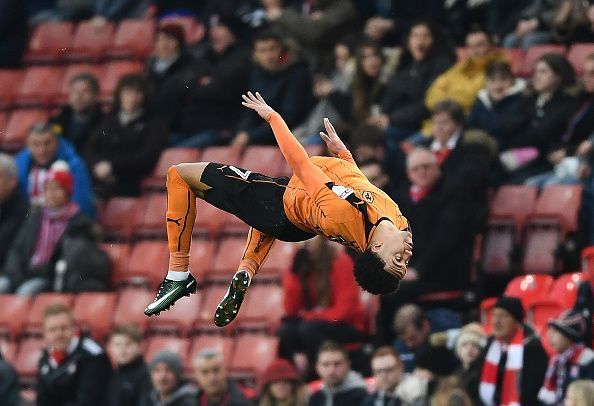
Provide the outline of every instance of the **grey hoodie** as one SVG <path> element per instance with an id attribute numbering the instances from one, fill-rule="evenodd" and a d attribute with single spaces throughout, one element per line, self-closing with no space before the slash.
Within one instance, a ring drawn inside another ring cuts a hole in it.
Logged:
<path id="1" fill-rule="evenodd" d="M 366 383 L 360 374 L 350 370 L 342 384 L 335 388 L 328 388 L 324 385 L 319 392 L 313 395 L 310 401 L 310 405 L 338 406 L 348 404 L 355 405 L 359 405 L 367 395 Z M 319 403 L 319 396 L 322 395 L 324 399 L 323 403 Z M 313 397 L 318 397 L 316 402 Z"/>
<path id="2" fill-rule="evenodd" d="M 197 395 L 197 388 L 191 384 L 187 383 L 183 384 L 166 399 L 164 401 L 160 401 L 155 390 L 152 391 L 148 400 L 147 405 L 154 406 L 193 406 L 195 403 L 195 399 Z"/>

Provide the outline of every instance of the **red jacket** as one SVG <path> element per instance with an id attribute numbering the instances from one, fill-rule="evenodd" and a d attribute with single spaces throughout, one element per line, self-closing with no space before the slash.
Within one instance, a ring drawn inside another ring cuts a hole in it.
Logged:
<path id="1" fill-rule="evenodd" d="M 361 293 L 353 275 L 353 260 L 340 248 L 336 253 L 336 257 L 332 265 L 330 286 L 331 290 L 329 307 L 323 308 L 317 308 L 305 310 L 303 300 L 303 287 L 299 276 L 290 271 L 285 271 L 283 279 L 284 306 L 286 316 L 299 316 L 306 320 L 315 320 L 338 321 L 349 323 L 359 330 L 365 332 L 367 322 L 361 300 Z M 312 273 L 309 278 L 310 290 L 315 295 L 315 278 Z"/>

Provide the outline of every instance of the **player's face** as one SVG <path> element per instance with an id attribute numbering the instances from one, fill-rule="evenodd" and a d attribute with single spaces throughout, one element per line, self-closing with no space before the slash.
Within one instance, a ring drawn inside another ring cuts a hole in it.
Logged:
<path id="1" fill-rule="evenodd" d="M 386 264 L 385 271 L 401 279 L 405 276 L 408 264 L 409 261 L 412 255 L 412 249 L 413 245 L 412 240 L 412 234 L 407 231 L 402 231 L 393 226 L 393 229 L 383 241 L 382 245 L 376 253 Z"/>

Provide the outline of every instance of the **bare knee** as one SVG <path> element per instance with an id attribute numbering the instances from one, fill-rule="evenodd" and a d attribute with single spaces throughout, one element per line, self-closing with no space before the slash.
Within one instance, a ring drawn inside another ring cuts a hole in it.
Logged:
<path id="1" fill-rule="evenodd" d="M 196 163 L 181 163 L 170 167 L 169 171 L 175 169 L 181 178 L 193 189 L 197 191 L 203 191 L 207 190 L 211 187 L 202 182 L 202 176 L 206 166 L 210 163 L 206 162 L 198 162 Z"/>

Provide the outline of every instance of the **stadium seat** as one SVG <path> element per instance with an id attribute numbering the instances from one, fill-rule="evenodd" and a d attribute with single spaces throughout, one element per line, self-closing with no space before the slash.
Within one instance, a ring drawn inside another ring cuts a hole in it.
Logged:
<path id="1" fill-rule="evenodd" d="M 75 299 L 73 314 L 77 323 L 82 329 L 90 331 L 92 337 L 101 342 L 106 338 L 112 326 L 112 321 L 111 317 L 105 317 L 113 314 L 116 306 L 116 293 L 110 292 L 84 292 L 77 295 Z"/>
<path id="2" fill-rule="evenodd" d="M 228 237 L 245 237 L 249 230 L 249 226 L 239 218 L 229 213 L 225 212 L 221 212 L 220 216 L 223 222 L 222 229 L 223 234 Z"/>
<path id="3" fill-rule="evenodd" d="M 158 336 L 149 338 L 145 354 L 145 358 L 148 363 L 153 359 L 156 354 L 163 351 L 169 351 L 178 354 L 182 360 L 186 359 L 189 353 L 190 344 L 190 340 L 185 338 Z"/>
<path id="4" fill-rule="evenodd" d="M 253 376 L 257 376 L 277 357 L 278 343 L 277 338 L 260 334 L 246 334 L 238 336 L 236 341 L 234 355 L 233 353 L 230 369 L 236 373 L 248 373 Z"/>
<path id="5" fill-rule="evenodd" d="M 528 49 L 522 67 L 520 74 L 524 76 L 528 76 L 532 75 L 535 63 L 541 56 L 550 53 L 565 54 L 565 47 L 562 45 L 534 45 Z"/>
<path id="6" fill-rule="evenodd" d="M 147 305 L 153 301 L 154 297 L 153 292 L 144 289 L 134 288 L 127 288 L 120 291 L 115 311 L 113 315 L 113 326 L 130 323 L 135 324 L 140 330 L 144 331 L 148 323 L 149 318 L 145 316 L 143 312 Z"/>
<path id="7" fill-rule="evenodd" d="M 4 130 L 4 136 L 0 136 L 0 148 L 12 151 L 16 151 L 23 147 L 30 127 L 34 124 L 46 121 L 48 116 L 47 111 L 40 109 L 18 109 L 11 112 Z"/>
<path id="8" fill-rule="evenodd" d="M 528 308 L 527 315 L 528 321 L 538 329 L 543 334 L 546 330 L 547 322 L 551 319 L 558 317 L 564 309 L 557 301 L 547 299 L 535 302 Z"/>
<path id="9" fill-rule="evenodd" d="M 105 64 L 104 73 L 100 81 L 100 99 L 104 102 L 111 102 L 118 82 L 121 76 L 131 73 L 137 73 L 142 72 L 143 68 L 141 63 L 133 61 L 118 61 Z"/>
<path id="10" fill-rule="evenodd" d="M 61 89 L 56 101 L 59 104 L 67 102 L 69 89 L 70 81 L 73 77 L 82 73 L 88 73 L 92 75 L 99 80 L 103 77 L 103 66 L 94 64 L 76 64 L 67 66 L 64 74 L 64 78 L 62 84 Z"/>
<path id="11" fill-rule="evenodd" d="M 528 274 L 537 274 L 541 273 L 548 274 L 553 274 L 559 272 L 561 264 L 556 258 L 556 253 L 562 238 L 560 231 L 555 225 L 531 225 L 527 231 L 524 247 L 524 252 L 522 264 L 522 272 Z"/>
<path id="12" fill-rule="evenodd" d="M 29 40 L 28 49 L 24 57 L 25 63 L 44 63 L 57 62 L 64 58 L 66 51 L 71 48 L 73 38 L 74 24 L 70 22 L 47 22 L 36 26 Z"/>
<path id="13" fill-rule="evenodd" d="M 537 194 L 537 188 L 529 186 L 503 185 L 497 191 L 490 206 L 490 213 L 489 218 L 490 222 L 499 222 L 507 220 L 512 220 L 516 227 L 516 231 L 520 231 L 527 218 L 535 209 Z"/>
<path id="14" fill-rule="evenodd" d="M 0 358 L 12 365 L 16 362 L 18 348 L 16 342 L 0 339 Z"/>
<path id="15" fill-rule="evenodd" d="M 360 296 L 362 305 L 366 316 L 366 327 L 365 331 L 370 337 L 376 334 L 376 320 L 380 307 L 380 300 L 378 296 L 365 291 L 361 290 Z"/>
<path id="16" fill-rule="evenodd" d="M 210 331 L 214 330 L 218 332 L 218 328 L 214 326 L 213 319 L 217 306 L 226 293 L 228 288 L 227 286 L 219 285 L 212 285 L 202 291 L 204 291 L 199 319 L 195 324 L 195 331 Z"/>
<path id="17" fill-rule="evenodd" d="M 581 76 L 583 73 L 584 64 L 588 55 L 594 53 L 594 43 L 577 43 L 572 45 L 568 52 L 567 57 L 569 61 L 575 69 L 577 75 Z"/>
<path id="18" fill-rule="evenodd" d="M 166 228 L 165 217 L 167 210 L 167 199 L 166 194 L 156 193 L 148 195 L 145 199 L 146 203 L 143 205 L 144 209 L 136 213 L 135 230 L 135 236 L 141 236 L 162 237 L 166 236 Z"/>
<path id="19" fill-rule="evenodd" d="M 554 219 L 558 220 L 564 232 L 577 230 L 577 221 L 578 213 L 581 203 L 582 189 L 584 188 L 580 185 L 552 185 L 544 188 L 537 200 L 534 211 L 533 220 L 548 219 Z"/>
<path id="20" fill-rule="evenodd" d="M 107 50 L 107 56 L 114 58 L 132 58 L 143 59 L 153 50 L 154 40 L 155 24 L 153 20 L 147 19 L 127 19 L 120 22 L 114 38 L 113 45 Z"/>
<path id="21" fill-rule="evenodd" d="M 198 162 L 200 158 L 200 150 L 192 148 L 169 148 L 162 152 L 158 161 L 151 175 L 143 180 L 142 184 L 144 189 L 165 190 L 167 173 L 168 169 L 173 165 L 186 162 Z"/>
<path id="22" fill-rule="evenodd" d="M 190 261 L 190 269 L 193 274 L 199 281 L 205 278 L 212 266 L 213 259 L 216 252 L 217 246 L 215 240 L 209 239 L 194 239 L 191 246 Z"/>
<path id="23" fill-rule="evenodd" d="M 41 331 L 43 319 L 43 314 L 47 306 L 56 303 L 62 303 L 71 308 L 73 304 L 74 298 L 74 294 L 54 293 L 41 293 L 33 298 L 33 304 L 28 313 L 27 324 L 26 322 L 25 331 L 27 335 L 41 335 Z"/>
<path id="24" fill-rule="evenodd" d="M 204 36 L 205 32 L 205 28 L 203 24 L 197 21 L 193 17 L 187 16 L 168 16 L 161 19 L 159 25 L 161 26 L 167 24 L 178 24 L 183 28 L 185 36 L 185 42 L 188 44 L 193 44 L 201 41 Z"/>
<path id="25" fill-rule="evenodd" d="M 264 277 L 265 278 L 271 278 L 275 280 L 280 280 L 282 272 L 290 267 L 290 265 L 296 252 L 299 247 L 299 244 L 276 240 L 264 264 L 258 274 L 258 278 Z"/>
<path id="26" fill-rule="evenodd" d="M 535 302 L 546 299 L 549 295 L 555 279 L 548 275 L 535 274 L 516 277 L 509 282 L 504 293 L 505 295 L 519 298 L 522 302 L 525 310 L 529 308 Z"/>
<path id="27" fill-rule="evenodd" d="M 24 327 L 27 317 L 31 307 L 32 298 L 27 296 L 7 295 L 0 295 L 0 307 L 2 310 L 0 313 L 0 336 L 6 336 L 10 338 L 16 338 Z"/>
<path id="28" fill-rule="evenodd" d="M 325 146 L 321 145 L 309 145 L 304 147 L 306 151 L 310 157 L 315 156 L 324 156 Z M 283 157 L 279 174 L 279 176 L 285 176 L 290 177 L 292 176 L 292 172 L 287 162 Z"/>
<path id="29" fill-rule="evenodd" d="M 245 302 L 242 307 L 241 312 L 237 318 L 238 329 L 247 330 L 251 330 L 255 329 L 274 334 L 284 313 L 283 298 L 283 289 L 279 286 L 264 284 L 259 284 L 251 287 L 245 298 Z"/>
<path id="30" fill-rule="evenodd" d="M 491 316 L 491 312 L 498 298 L 491 297 L 483 300 L 480 304 L 479 308 L 480 314 L 480 322 L 486 334 L 490 334 L 492 330 Z"/>
<path id="31" fill-rule="evenodd" d="M 576 302 L 578 286 L 581 281 L 585 280 L 586 274 L 578 272 L 571 273 L 560 275 L 555 282 L 551 290 L 550 295 L 551 300 L 558 302 L 564 309 L 572 308 Z"/>
<path id="32" fill-rule="evenodd" d="M 496 227 L 492 225 L 487 229 L 484 241 L 482 259 L 482 269 L 485 274 L 492 275 L 502 275 L 509 274 L 512 269 L 512 254 L 514 250 L 514 229 L 508 226 L 500 226 Z"/>
<path id="33" fill-rule="evenodd" d="M 197 199 L 197 213 L 195 226 L 193 230 L 193 235 L 201 236 L 216 237 L 222 229 L 224 223 L 227 218 L 226 213 L 213 206 L 201 199 Z"/>
<path id="34" fill-rule="evenodd" d="M 140 199 L 129 197 L 113 197 L 108 202 L 101 222 L 108 236 L 115 238 L 129 239 L 133 233 L 135 214 L 141 210 L 142 210 Z"/>
<path id="35" fill-rule="evenodd" d="M 24 70 L 0 70 L 0 82 L 3 86 L 0 86 L 0 109 L 5 109 L 13 106 L 15 96 L 17 92 L 21 85 L 24 74 Z"/>
<path id="36" fill-rule="evenodd" d="M 19 348 L 13 365 L 18 374 L 21 385 L 28 383 L 30 384 L 34 383 L 38 368 L 39 359 L 41 357 L 44 345 L 44 341 L 39 338 L 26 338 L 20 342 Z"/>
<path id="37" fill-rule="evenodd" d="M 223 355 L 223 359 L 226 366 L 230 365 L 234 349 L 234 343 L 232 337 L 224 337 L 212 334 L 214 335 L 203 335 L 196 337 L 192 340 L 189 356 L 187 359 L 187 369 L 192 369 L 192 364 L 197 354 L 204 349 L 211 349 L 218 350 Z"/>
<path id="38" fill-rule="evenodd" d="M 246 150 L 239 165 L 239 167 L 249 170 L 253 172 L 260 173 L 267 176 L 274 177 L 280 176 L 281 170 L 284 159 L 278 147 L 272 146 L 249 146 Z"/>
<path id="39" fill-rule="evenodd" d="M 64 70 L 62 67 L 48 66 L 37 66 L 28 68 L 25 72 L 22 82 L 15 96 L 14 103 L 19 106 L 46 106 L 55 101 L 60 93 L 64 75 Z"/>
<path id="40" fill-rule="evenodd" d="M 89 61 L 97 61 L 101 59 L 107 50 L 112 44 L 114 40 L 115 26 L 114 22 L 109 22 L 101 27 L 97 27 L 90 19 L 79 23 L 75 32 L 72 46 L 67 53 L 67 59 L 72 62 Z"/>
<path id="41" fill-rule="evenodd" d="M 167 269 L 169 256 L 169 250 L 166 242 L 160 241 L 140 241 L 134 245 L 131 255 L 124 281 L 134 284 L 148 284 L 155 287 L 160 283 L 165 275 Z"/>
<path id="42" fill-rule="evenodd" d="M 244 252 L 246 243 L 246 238 L 225 238 L 221 240 L 218 248 L 212 268 L 212 274 L 221 274 L 231 277 L 237 269 L 238 264 Z"/>
<path id="43" fill-rule="evenodd" d="M 206 162 L 213 162 L 218 163 L 238 166 L 241 161 L 240 157 L 241 153 L 241 149 L 240 148 L 224 146 L 214 146 L 206 148 L 203 152 L 202 160 Z"/>
<path id="44" fill-rule="evenodd" d="M 502 48 L 501 50 L 509 62 L 511 67 L 512 73 L 515 77 L 521 74 L 523 64 L 525 56 L 524 50 L 515 48 Z"/>
<path id="45" fill-rule="evenodd" d="M 122 281 L 127 273 L 127 267 L 129 262 L 131 251 L 130 245 L 126 243 L 101 243 L 101 249 L 107 253 L 110 259 L 111 269 L 111 276 L 112 286 L 115 286 L 118 282 Z"/>
<path id="46" fill-rule="evenodd" d="M 148 328 L 151 333 L 164 334 L 174 333 L 182 336 L 186 336 L 200 316 L 202 295 L 200 292 L 189 297 L 185 297 L 177 301 L 174 306 L 167 311 L 160 314 L 159 316 L 150 318 Z"/>
<path id="47" fill-rule="evenodd" d="M 587 275 L 593 286 L 594 286 L 594 246 L 590 246 L 583 249 L 581 254 L 582 262 L 582 268 L 583 272 Z"/>

